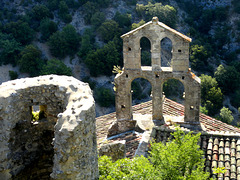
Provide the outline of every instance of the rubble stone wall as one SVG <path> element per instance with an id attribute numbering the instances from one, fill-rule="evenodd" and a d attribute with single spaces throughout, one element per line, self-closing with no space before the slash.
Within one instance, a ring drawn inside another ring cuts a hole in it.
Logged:
<path id="1" fill-rule="evenodd" d="M 88 84 L 79 81 L 72 77 L 51 75 L 32 78 L 20 79 L 3 83 L 0 87 L 0 179 L 50 179 L 50 175 L 52 179 L 96 179 L 98 175 L 97 150 L 95 119 L 95 106 L 93 96 Z M 32 116 L 32 109 L 39 106 L 45 108 L 45 117 L 37 121 L 33 121 Z"/>

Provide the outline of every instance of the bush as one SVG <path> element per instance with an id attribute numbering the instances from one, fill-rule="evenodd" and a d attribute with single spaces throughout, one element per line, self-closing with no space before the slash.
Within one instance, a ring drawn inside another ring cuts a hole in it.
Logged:
<path id="1" fill-rule="evenodd" d="M 74 55 L 77 51 L 79 46 L 79 42 L 80 38 L 75 29 L 72 25 L 68 25 L 63 28 L 62 32 L 58 31 L 51 35 L 48 42 L 50 47 L 50 53 L 56 57 L 63 58 L 68 55 Z"/>
<path id="2" fill-rule="evenodd" d="M 208 67 L 208 59 L 210 56 L 210 55 L 204 46 L 196 45 L 192 45 L 190 48 L 190 57 L 191 67 L 195 70 L 204 70 L 207 65 Z"/>
<path id="3" fill-rule="evenodd" d="M 219 111 L 222 106 L 223 100 L 223 95 L 220 88 L 218 86 L 216 79 L 210 76 L 202 74 L 200 77 L 201 81 L 201 102 L 202 106 L 208 110 L 208 114 L 210 115 L 214 115 L 215 114 Z"/>
<path id="4" fill-rule="evenodd" d="M 237 88 L 238 90 L 240 83 L 239 85 L 240 79 L 240 72 L 238 72 L 234 66 L 228 66 L 224 67 L 223 65 L 219 65 L 214 75 L 219 85 L 223 91 L 225 93 L 229 93 L 234 92 Z"/>
<path id="5" fill-rule="evenodd" d="M 109 89 L 102 87 L 98 88 L 96 88 L 94 92 L 94 96 L 96 100 L 96 101 L 100 106 L 105 107 L 109 107 L 113 105 L 114 105 L 115 99 L 113 92 Z"/>
<path id="6" fill-rule="evenodd" d="M 52 34 L 56 32 L 58 28 L 56 23 L 47 18 L 48 19 L 44 19 L 40 22 L 40 26 L 41 38 L 43 40 L 48 40 L 48 39 Z"/>
<path id="7" fill-rule="evenodd" d="M 135 29 L 141 26 L 146 23 L 144 20 L 142 20 L 138 23 L 133 23 L 131 27 L 131 30 Z"/>
<path id="8" fill-rule="evenodd" d="M 38 76 L 42 67 L 44 63 L 44 62 L 41 58 L 41 51 L 37 48 L 32 45 L 29 45 L 25 47 L 20 54 L 21 57 L 20 58 L 18 61 L 18 64 L 20 68 L 20 72 L 25 73 L 29 73 L 31 77 L 32 76 Z"/>
<path id="9" fill-rule="evenodd" d="M 22 21 L 18 21 L 16 22 L 12 22 L 8 23 L 4 26 L 3 31 L 8 34 L 12 34 L 12 35 L 16 40 L 24 45 L 28 44 L 29 43 L 33 40 L 34 35 L 34 31 L 32 30 L 28 24 L 28 23 Z"/>
<path id="10" fill-rule="evenodd" d="M 119 36 L 120 35 L 120 31 L 119 26 L 117 22 L 113 20 L 108 20 L 103 23 L 102 24 L 97 30 L 97 31 L 100 35 L 102 39 L 105 42 L 109 42 L 107 41 L 114 40 L 112 39 L 116 36 Z"/>
<path id="11" fill-rule="evenodd" d="M 13 80 L 18 78 L 18 73 L 15 71 L 9 71 L 9 75 L 11 80 Z"/>
<path id="12" fill-rule="evenodd" d="M 232 110 L 231 112 L 228 108 L 224 107 L 220 110 L 220 120 L 226 123 L 231 124 L 232 120 L 233 122 L 234 117 L 232 115 Z"/>
<path id="13" fill-rule="evenodd" d="M 84 61 L 88 68 L 89 68 L 91 76 L 106 75 L 108 76 L 112 74 L 112 70 L 114 65 L 119 65 L 120 58 L 120 54 L 117 48 L 117 45 L 112 41 L 111 41 L 102 48 L 95 51 L 90 51 L 87 55 L 85 61 Z"/>
<path id="14" fill-rule="evenodd" d="M 0 66 L 3 62 L 3 64 L 13 64 L 11 65 L 15 66 L 19 57 L 19 53 L 21 52 L 22 48 L 21 44 L 14 39 L 11 35 L 8 35 L 0 33 L 0 48 L 1 46 L 0 55 Z"/>
<path id="15" fill-rule="evenodd" d="M 200 133 L 196 135 L 190 133 L 186 134 L 178 129 L 176 132 L 172 133 L 173 139 L 165 144 L 161 142 L 159 143 L 151 143 L 150 159 L 150 163 L 146 157 L 136 157 L 132 160 L 127 158 L 118 160 L 116 162 L 112 162 L 111 158 L 105 156 L 99 157 L 99 172 L 100 176 L 99 179 L 140 179 L 144 180 L 147 179 L 151 180 L 160 179 L 168 180 L 185 179 L 192 179 L 205 180 L 209 179 L 209 173 L 204 171 L 204 165 L 205 159 L 203 158 L 204 152 L 199 148 L 198 142 L 200 137 Z"/>
<path id="16" fill-rule="evenodd" d="M 81 45 L 78 53 L 76 54 L 80 57 L 84 60 L 85 60 L 88 53 L 93 49 L 93 45 L 95 41 L 95 39 L 93 35 L 93 31 L 90 29 L 86 29 L 84 32 L 84 33 L 81 39 Z"/>
<path id="17" fill-rule="evenodd" d="M 150 2 L 148 2 L 148 4 L 144 6 L 145 5 L 139 4 L 137 4 L 136 7 L 136 12 L 141 16 L 145 16 L 149 22 L 152 18 L 152 17 L 156 16 L 160 19 L 158 20 L 173 28 L 176 26 L 177 18 L 177 12 L 175 8 L 171 6 L 167 5 L 162 5 L 162 3 L 157 3 L 153 4 Z"/>
<path id="18" fill-rule="evenodd" d="M 43 66 L 40 73 L 42 75 L 54 74 L 59 75 L 65 75 L 70 76 L 72 75 L 72 71 L 70 67 L 68 67 L 61 61 L 57 59 L 50 59 L 52 60 L 48 60 L 46 65 L 43 65 Z"/>

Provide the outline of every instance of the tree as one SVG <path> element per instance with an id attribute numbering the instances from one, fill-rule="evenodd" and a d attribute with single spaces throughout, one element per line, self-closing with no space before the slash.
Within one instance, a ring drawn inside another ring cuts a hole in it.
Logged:
<path id="1" fill-rule="evenodd" d="M 52 34 L 56 32 L 58 28 L 57 29 L 57 24 L 49 19 L 47 18 L 45 19 L 44 19 L 40 22 L 40 26 L 41 38 L 43 40 L 47 40 Z"/>
<path id="2" fill-rule="evenodd" d="M 50 74 L 63 75 L 71 76 L 72 75 L 72 71 L 71 68 L 67 67 L 63 62 L 57 59 L 50 59 L 52 60 L 48 60 L 46 65 L 43 65 L 43 66 L 40 72 L 41 75 L 46 75 Z"/>
<path id="3" fill-rule="evenodd" d="M 103 12 L 99 12 L 99 11 L 95 13 L 94 13 L 91 18 L 90 21 L 92 26 L 93 24 L 94 28 L 96 28 L 100 26 L 105 20 L 106 18 L 105 19 L 105 14 Z"/>
<path id="4" fill-rule="evenodd" d="M 17 59 L 19 58 L 19 54 L 22 49 L 22 47 L 20 43 L 15 40 L 15 39 L 8 35 L 0 33 L 0 45 L 1 49 L 0 54 L 0 64 L 9 64 L 16 65 Z"/>
<path id="5" fill-rule="evenodd" d="M 80 38 L 75 29 L 72 25 L 68 25 L 63 28 L 62 32 L 58 31 L 52 34 L 49 39 L 48 44 L 49 42 L 50 50 L 51 54 L 55 56 L 56 57 L 63 58 L 67 55 L 73 55 L 78 50 L 79 42 Z"/>
<path id="6" fill-rule="evenodd" d="M 200 133 L 196 135 L 189 133 L 185 134 L 182 130 L 177 129 L 176 132 L 172 133 L 174 139 L 170 139 L 166 144 L 161 142 L 157 143 L 152 143 L 151 146 L 149 162 L 148 159 L 142 156 L 140 157 L 136 157 L 132 160 L 126 158 L 118 160 L 113 163 L 109 157 L 103 156 L 99 158 L 99 169 L 100 179 L 146 179 L 153 180 L 157 179 L 162 180 L 191 179 L 205 180 L 209 179 L 209 173 L 204 171 L 204 165 L 205 159 L 203 158 L 204 152 L 200 148 L 198 142 L 200 137 Z"/>
<path id="7" fill-rule="evenodd" d="M 223 99 L 223 95 L 220 88 L 218 86 L 216 79 L 210 76 L 202 74 L 200 77 L 201 81 L 201 102 L 202 106 L 206 108 L 208 112 L 209 115 L 213 115 L 217 113 L 220 109 L 222 107 Z"/>
<path id="8" fill-rule="evenodd" d="M 37 21 L 40 21 L 45 18 L 53 18 L 53 15 L 48 8 L 44 5 L 37 5 L 33 7 L 32 12 L 33 19 Z"/>
<path id="9" fill-rule="evenodd" d="M 122 14 L 117 11 L 113 19 L 114 20 L 120 25 L 118 26 L 122 28 L 126 27 L 130 27 L 131 25 L 131 14 Z"/>
<path id="10" fill-rule="evenodd" d="M 69 10 L 67 5 L 65 1 L 60 1 L 59 6 L 59 10 L 58 14 L 61 19 L 66 23 L 70 23 L 72 21 L 72 17 L 69 13 Z"/>
<path id="11" fill-rule="evenodd" d="M 120 30 L 117 22 L 113 20 L 106 20 L 97 30 L 97 31 L 100 35 L 103 41 L 106 42 L 110 41 L 111 40 L 116 36 L 119 36 L 120 34 Z"/>
<path id="12" fill-rule="evenodd" d="M 87 1 L 83 6 L 85 15 L 84 16 L 85 23 L 88 24 L 90 23 L 92 15 L 97 11 L 98 6 L 95 2 Z"/>
<path id="13" fill-rule="evenodd" d="M 162 3 L 156 3 L 154 4 L 150 2 L 148 2 L 148 4 L 144 6 L 145 5 L 139 4 L 136 5 L 136 10 L 138 14 L 144 16 L 149 20 L 153 19 L 152 18 L 152 17 L 156 16 L 160 19 L 158 20 L 168 25 L 169 26 L 174 28 L 176 26 L 177 16 L 177 12 L 175 8 L 171 6 L 167 5 L 162 5 Z"/>
<path id="14" fill-rule="evenodd" d="M 100 106 L 104 107 L 108 107 L 112 105 L 114 105 L 115 100 L 113 92 L 109 89 L 107 88 L 101 87 L 94 90 L 94 96 L 96 100 L 97 104 L 98 102 Z"/>
<path id="15" fill-rule="evenodd" d="M 12 34 L 12 35 L 16 40 L 24 45 L 25 45 L 29 43 L 33 40 L 34 34 L 34 32 L 26 22 L 20 21 L 16 21 L 18 22 L 12 22 L 8 23 L 4 26 L 3 31 L 8 34 Z"/>
<path id="16" fill-rule="evenodd" d="M 228 93 L 234 92 L 239 86 L 240 78 L 240 74 L 236 69 L 234 66 L 228 66 L 224 67 L 223 65 L 219 65 L 214 75 L 219 85 L 223 91 L 223 92 Z"/>
<path id="17" fill-rule="evenodd" d="M 233 122 L 234 117 L 232 115 L 232 110 L 231 112 L 228 108 L 224 107 L 220 110 L 220 117 L 221 121 L 222 121 L 226 123 L 231 124 L 232 120 Z"/>
<path id="18" fill-rule="evenodd" d="M 22 73 L 29 73 L 31 77 L 32 76 L 36 76 L 39 75 L 41 69 L 44 63 L 44 61 L 40 58 L 41 56 L 41 51 L 32 45 L 29 45 L 25 47 L 20 54 L 21 58 L 18 60 L 18 64 Z"/>
<path id="19" fill-rule="evenodd" d="M 195 70 L 204 69 L 208 64 L 208 58 L 210 55 L 204 46 L 196 45 L 192 45 L 190 49 L 190 57 L 191 67 Z"/>
<path id="20" fill-rule="evenodd" d="M 89 69 L 92 76 L 105 75 L 111 75 L 112 73 L 113 66 L 119 64 L 120 55 L 117 49 L 117 48 L 116 44 L 112 41 L 111 41 L 102 48 L 95 51 L 90 51 L 86 57 L 85 62 L 85 63 Z"/>
<path id="21" fill-rule="evenodd" d="M 205 159 L 203 158 L 204 152 L 200 148 L 198 142 L 200 137 L 200 133 L 195 135 L 191 133 L 185 134 L 182 130 L 177 129 L 177 131 L 173 133 L 173 139 L 165 144 L 161 142 L 151 144 L 150 160 L 155 168 L 156 175 L 161 179 L 168 180 L 173 179 L 182 179 L 184 176 L 184 179 L 208 179 L 210 173 L 204 172 L 204 165 Z"/>
<path id="22" fill-rule="evenodd" d="M 78 53 L 78 56 L 82 58 L 84 60 L 86 59 L 86 55 L 93 49 L 93 45 L 92 45 L 95 39 L 93 37 L 93 33 L 91 29 L 86 29 L 81 39 L 81 45 L 80 49 Z"/>
<path id="23" fill-rule="evenodd" d="M 138 23 L 133 23 L 131 27 L 131 30 L 135 29 L 141 26 L 146 23 L 143 19 Z"/>

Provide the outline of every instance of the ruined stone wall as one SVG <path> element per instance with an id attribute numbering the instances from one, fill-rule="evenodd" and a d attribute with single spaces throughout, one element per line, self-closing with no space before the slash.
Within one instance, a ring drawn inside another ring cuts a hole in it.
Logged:
<path id="1" fill-rule="evenodd" d="M 33 78 L 29 78 L 11 81 L 4 83 L 0 86 L 0 179 L 50 179 L 50 174 L 52 179 L 96 179 L 98 175 L 95 117 L 95 106 L 91 91 L 88 85 L 77 80 L 71 77 L 63 76 L 50 75 Z M 45 117 L 37 121 L 32 121 L 32 108 L 39 106 L 45 106 Z"/>

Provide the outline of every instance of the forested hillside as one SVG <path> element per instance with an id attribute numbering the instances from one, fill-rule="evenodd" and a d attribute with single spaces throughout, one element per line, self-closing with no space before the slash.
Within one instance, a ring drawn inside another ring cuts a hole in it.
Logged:
<path id="1" fill-rule="evenodd" d="M 0 82 L 27 76 L 37 76 L 47 74 L 72 75 L 78 79 L 89 83 L 94 92 L 97 103 L 97 114 L 100 115 L 114 110 L 114 94 L 112 81 L 114 77 L 112 71 L 114 65 L 122 67 L 122 44 L 121 35 L 151 20 L 153 16 L 157 16 L 161 22 L 187 35 L 193 39 L 190 49 L 190 61 L 192 70 L 202 79 L 202 112 L 218 118 L 231 124 L 232 118 L 230 110 L 234 113 L 235 122 L 238 118 L 238 110 L 240 106 L 240 0 L 203 0 L 199 1 L 191 0 L 153 0 L 149 1 L 145 0 L 140 1 L 134 0 L 46 0 L 1 0 L 0 5 Z M 149 83 L 141 78 L 132 82 L 133 103 L 150 99 L 151 87 Z M 184 88 L 177 80 L 170 80 L 164 84 L 165 96 L 184 102 L 183 95 Z M 141 43 L 142 65 L 151 65 L 150 43 L 144 38 Z M 168 65 L 168 60 L 171 56 L 171 43 L 166 40 L 163 45 L 163 59 Z"/>

